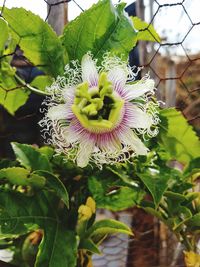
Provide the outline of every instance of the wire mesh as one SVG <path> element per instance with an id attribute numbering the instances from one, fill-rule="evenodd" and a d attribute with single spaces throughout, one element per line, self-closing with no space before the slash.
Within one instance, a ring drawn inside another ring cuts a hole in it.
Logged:
<path id="1" fill-rule="evenodd" d="M 200 104 L 199 93 L 200 93 L 198 73 L 198 68 L 200 61 L 199 41 L 198 37 L 200 32 L 200 17 L 195 10 L 200 7 L 199 1 L 190 1 L 186 0 L 178 1 L 177 0 L 171 1 L 156 0 L 150 2 L 151 15 L 148 21 L 153 24 L 160 35 L 162 40 L 160 44 L 151 45 L 147 44 L 145 46 L 143 66 L 145 66 L 145 71 L 149 70 L 157 82 L 158 94 L 159 98 L 165 102 L 167 107 L 174 106 L 181 110 L 190 123 L 199 131 L 200 127 L 200 114 L 199 116 Z"/>
<path id="2" fill-rule="evenodd" d="M 107 218 L 114 218 L 127 224 L 131 228 L 134 233 L 134 237 L 128 237 L 125 235 L 120 235 L 108 237 L 104 242 L 100 248 L 102 252 L 102 255 L 96 255 L 93 257 L 94 267 L 170 267 L 184 267 L 182 252 L 183 248 L 177 241 L 174 235 L 170 232 L 168 230 L 165 225 L 158 221 L 154 217 L 139 209 L 134 208 L 126 211 L 115 213 L 110 213 L 107 211 L 100 211 L 100 218 L 102 218 L 102 214 Z"/>
<path id="3" fill-rule="evenodd" d="M 166 107 L 175 106 L 181 110 L 190 123 L 200 132 L 200 80 L 199 76 L 200 60 L 200 48 L 199 44 L 200 28 L 200 15 L 198 12 L 200 5 L 199 0 L 137 0 L 136 5 L 137 15 L 152 24 L 161 36 L 161 44 L 141 41 L 138 45 L 140 65 L 144 66 L 143 72 L 149 71 L 151 75 L 156 81 L 158 98 L 164 101 Z M 168 266 L 182 266 L 183 262 L 180 251 L 182 249 L 175 240 L 173 235 L 166 230 L 163 225 L 156 221 L 153 217 L 135 209 L 131 209 L 123 213 L 109 214 L 129 224 L 135 230 L 135 237 L 127 239 L 127 237 L 121 236 L 112 237 L 104 242 L 102 246 L 103 256 L 94 256 L 94 267 L 121 267 L 126 266 L 130 267 L 135 266 L 139 267 Z M 27 103 L 17 111 L 15 117 L 9 115 L 4 108 L 0 105 L 0 157 L 5 157 L 12 156 L 11 149 L 9 143 L 12 141 L 18 141 L 24 143 L 36 144 L 41 144 L 39 129 L 37 124 L 41 116 L 38 111 L 43 98 L 32 94 Z M 82 12 L 85 8 L 81 0 L 42 0 L 46 7 L 44 19 L 48 21 L 56 8 L 63 7 L 68 4 L 68 18 L 74 16 L 73 12 Z M 30 82 L 38 73 L 37 67 L 28 62 L 19 49 L 17 49 L 9 56 L 13 56 L 12 65 L 16 67 L 19 73 L 25 78 L 26 82 Z M 2 7 L 0 15 L 3 16 L 4 7 L 11 2 L 4 0 L 1 4 Z M 84 1 L 84 5 L 88 6 L 87 1 Z M 149 31 L 149 26 L 143 30 Z M 13 88 L 10 90 L 16 90 L 19 88 Z"/>

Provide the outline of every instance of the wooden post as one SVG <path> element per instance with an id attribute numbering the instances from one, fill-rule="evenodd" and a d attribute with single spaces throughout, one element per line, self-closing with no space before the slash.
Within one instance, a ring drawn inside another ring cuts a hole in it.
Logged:
<path id="1" fill-rule="evenodd" d="M 146 42 L 144 41 L 140 41 L 138 45 L 139 51 L 139 55 L 140 65 L 142 65 L 146 64 L 146 55 L 147 57 L 146 48 Z M 136 13 L 139 18 L 143 20 L 144 20 L 145 15 L 144 12 L 145 11 L 144 0 L 137 0 L 136 3 Z"/>
<path id="2" fill-rule="evenodd" d="M 173 107 L 175 107 L 176 103 L 176 84 L 177 80 L 173 79 L 168 79 L 166 80 L 165 89 L 165 102 L 166 108 Z M 168 63 L 168 67 L 167 71 L 166 76 L 171 78 L 176 77 L 176 68 L 175 63 L 171 60 L 169 58 Z"/>
<path id="3" fill-rule="evenodd" d="M 58 0 L 48 0 L 49 5 L 47 6 L 49 15 L 48 18 L 48 22 L 52 27 L 58 35 L 62 34 L 63 29 L 64 25 L 68 22 L 68 5 L 67 1 L 64 3 L 58 3 L 62 1 Z"/>

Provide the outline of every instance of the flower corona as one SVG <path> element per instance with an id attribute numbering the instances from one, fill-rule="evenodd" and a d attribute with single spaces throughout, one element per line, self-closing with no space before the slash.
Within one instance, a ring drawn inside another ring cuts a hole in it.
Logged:
<path id="1" fill-rule="evenodd" d="M 100 66 L 97 65 L 97 61 L 89 53 L 84 55 L 80 64 L 75 60 L 65 67 L 65 76 L 56 78 L 58 79 L 48 89 L 50 94 L 45 101 L 46 106 L 44 118 L 39 122 L 43 129 L 43 136 L 47 139 L 47 143 L 55 146 L 58 153 L 64 153 L 70 159 L 76 161 L 78 166 L 83 167 L 87 166 L 89 162 L 93 162 L 100 167 L 104 164 L 111 164 L 127 160 L 136 155 L 146 155 L 148 150 L 141 139 L 154 136 L 158 133 L 157 125 L 159 121 L 157 109 L 158 103 L 153 99 L 154 89 L 154 81 L 147 76 L 136 82 L 134 70 L 118 57 L 112 56 L 108 53 L 104 55 L 103 60 Z"/>

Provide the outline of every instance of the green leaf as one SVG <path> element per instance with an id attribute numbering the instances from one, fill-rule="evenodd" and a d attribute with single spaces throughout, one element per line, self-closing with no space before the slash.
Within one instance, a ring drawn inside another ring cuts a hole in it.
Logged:
<path id="1" fill-rule="evenodd" d="M 0 170 L 0 179 L 7 179 L 9 183 L 14 184 L 12 185 L 31 186 L 39 188 L 40 188 L 44 187 L 46 179 L 43 177 L 32 174 L 26 169 L 19 167 L 11 167 L 9 168 L 5 168 Z"/>
<path id="2" fill-rule="evenodd" d="M 88 251 L 95 254 L 101 254 L 100 250 L 98 248 L 95 244 L 91 239 L 85 239 L 81 240 L 81 241 L 79 245 L 79 249 L 87 250 Z"/>
<path id="3" fill-rule="evenodd" d="M 151 202 L 143 200 L 140 204 L 140 206 L 138 207 L 140 207 L 146 211 L 148 213 L 152 215 L 162 221 L 165 222 L 166 216 L 167 216 L 166 212 L 162 210 L 161 212 L 159 209 L 155 209 L 154 204 Z"/>
<path id="4" fill-rule="evenodd" d="M 165 192 L 166 202 L 168 207 L 168 211 L 170 216 L 178 215 L 180 213 L 183 203 L 187 201 L 187 198 L 183 195 L 175 192 L 167 191 Z"/>
<path id="5" fill-rule="evenodd" d="M 43 188 L 46 184 L 46 180 L 45 177 L 37 175 L 38 174 L 32 173 L 31 173 L 29 178 L 28 181 L 29 185 L 33 187 L 39 188 Z"/>
<path id="6" fill-rule="evenodd" d="M 123 169 L 122 166 L 123 165 L 119 166 L 115 165 L 117 166 L 110 166 L 106 168 L 109 170 L 122 180 L 125 184 L 129 186 L 135 188 L 133 187 L 138 186 L 138 184 L 133 179 L 130 175 L 129 171 L 127 170 L 129 169 Z"/>
<path id="7" fill-rule="evenodd" d="M 27 178 L 30 173 L 29 171 L 23 168 L 19 167 L 12 167 L 10 168 L 5 168 L 0 170 L 0 179 L 6 178 L 11 184 L 16 185 L 20 185 L 24 186 L 28 185 Z"/>
<path id="8" fill-rule="evenodd" d="M 184 176 L 188 178 L 192 178 L 192 180 L 195 180 L 195 178 L 198 178 L 200 174 L 200 157 L 196 158 L 195 158 L 190 161 L 188 166 L 185 168 L 184 172 Z"/>
<path id="9" fill-rule="evenodd" d="M 44 233 L 44 237 L 39 247 L 39 250 L 38 255 L 36 259 L 35 267 L 76 267 L 77 255 L 77 242 L 76 237 L 74 232 L 66 230 L 58 224 L 54 226 L 54 225 L 49 224 L 46 228 Z"/>
<path id="10" fill-rule="evenodd" d="M 41 170 L 50 171 L 52 170 L 49 162 L 47 157 L 44 155 L 40 153 L 40 152 L 30 145 L 22 144 L 14 142 L 11 144 L 17 159 L 21 164 L 23 166 L 29 170 L 33 171 L 37 170 Z"/>
<path id="11" fill-rule="evenodd" d="M 185 195 L 179 193 L 168 191 L 167 192 L 166 190 L 165 195 L 167 198 L 172 200 L 172 205 L 174 201 L 175 203 L 176 201 L 176 205 L 177 204 L 181 203 L 187 200 L 187 197 L 186 199 Z"/>
<path id="12" fill-rule="evenodd" d="M 15 79 L 15 69 L 11 67 L 9 63 L 7 62 L 5 58 L 0 60 L 0 103 L 10 114 L 14 115 L 15 111 L 20 107 L 25 104 L 27 100 L 30 93 L 27 89 L 27 88 L 23 86 L 19 86 L 16 80 Z"/>
<path id="13" fill-rule="evenodd" d="M 50 161 L 52 158 L 54 154 L 54 149 L 52 147 L 48 146 L 45 146 L 41 147 L 38 149 L 41 154 L 45 155 L 48 159 Z"/>
<path id="14" fill-rule="evenodd" d="M 125 186 L 119 186 L 113 182 L 110 181 L 109 178 L 103 179 L 99 179 L 95 177 L 89 177 L 88 183 L 89 189 L 92 194 L 93 198 L 94 198 L 98 208 L 103 208 L 108 209 L 113 211 L 117 211 L 132 207 L 142 199 L 144 195 L 143 191 L 136 187 L 132 187 L 132 188 Z"/>
<path id="15" fill-rule="evenodd" d="M 153 208 L 149 207 L 143 207 L 144 210 L 148 213 L 152 215 L 162 221 L 166 223 L 166 222 L 163 217 L 162 213 Z"/>
<path id="16" fill-rule="evenodd" d="M 192 216 L 191 210 L 185 207 L 180 205 L 175 209 L 174 209 L 173 213 L 166 222 L 166 223 L 172 230 L 176 232 L 180 232 L 181 230 L 185 228 L 185 226 L 184 226 L 187 222 Z"/>
<path id="17" fill-rule="evenodd" d="M 166 223 L 172 230 L 177 232 L 181 231 L 183 227 L 186 227 L 184 225 L 192 216 L 191 210 L 187 206 L 190 202 L 192 200 L 191 198 L 187 198 L 186 196 L 175 192 L 167 191 L 165 193 L 165 200 L 167 204 L 167 209 L 169 218 L 168 219 L 166 222 Z"/>
<path id="18" fill-rule="evenodd" d="M 0 192 L 0 236 L 7 236 L 5 235 L 14 236 L 26 233 L 33 230 L 33 225 L 37 225 L 37 227 L 42 223 L 47 220 L 52 221 L 52 220 L 56 222 L 55 215 L 50 214 L 48 202 L 42 197 L 42 194 L 35 194 L 34 196 L 30 197 L 25 196 L 21 193 L 16 192 L 12 191 L 5 191 L 1 189 Z"/>
<path id="19" fill-rule="evenodd" d="M 56 176 L 51 173 L 50 173 L 46 171 L 37 171 L 33 173 L 35 173 L 46 178 L 46 185 L 47 189 L 53 190 L 58 197 L 63 200 L 63 201 L 68 208 L 69 206 L 69 198 L 68 193 L 64 185 L 60 179 Z"/>
<path id="20" fill-rule="evenodd" d="M 185 196 L 186 198 L 187 199 L 185 204 L 187 205 L 187 204 L 192 202 L 192 201 L 196 199 L 197 201 L 200 196 L 200 192 L 190 192 Z"/>
<path id="21" fill-rule="evenodd" d="M 8 159 L 0 159 L 0 169 L 11 167 L 15 167 L 17 164 L 17 162 L 16 161 L 12 161 Z"/>
<path id="22" fill-rule="evenodd" d="M 192 159 L 199 157 L 200 145 L 200 141 L 192 128 L 187 121 L 180 112 L 176 110 L 171 108 L 172 109 L 165 109 L 160 112 L 161 118 L 159 138 L 160 138 L 160 144 L 164 146 L 164 147 L 170 154 L 172 159 L 178 160 L 180 162 L 187 165 Z"/>
<path id="23" fill-rule="evenodd" d="M 8 248 L 13 246 L 13 242 L 9 240 L 7 240 L 1 239 L 0 242 L 0 250 L 4 249 L 8 249 Z"/>
<path id="24" fill-rule="evenodd" d="M 37 88 L 42 91 L 45 91 L 46 87 L 50 86 L 53 82 L 53 81 L 52 77 L 43 75 L 40 75 L 36 77 L 30 84 L 32 86 Z"/>
<path id="25" fill-rule="evenodd" d="M 155 30 L 153 26 L 154 25 L 149 24 L 137 17 L 131 17 L 133 22 L 133 24 L 136 30 L 138 30 L 137 39 L 140 40 L 156 42 L 161 42 L 161 40 L 158 34 Z"/>
<path id="26" fill-rule="evenodd" d="M 0 18 L 0 31 L 1 35 L 0 42 L 0 55 L 1 57 L 3 50 L 4 52 L 5 46 L 5 44 L 8 39 L 9 35 L 7 22 L 1 17 Z"/>
<path id="27" fill-rule="evenodd" d="M 105 219 L 96 222 L 92 225 L 86 233 L 86 237 L 88 237 L 92 238 L 94 242 L 96 243 L 94 240 L 101 239 L 99 238 L 109 234 L 113 234 L 122 233 L 130 235 L 133 235 L 133 233 L 131 229 L 128 226 L 121 222 L 115 220 L 109 219 Z"/>
<path id="28" fill-rule="evenodd" d="M 18 192 L 6 191 L 1 190 L 0 195 L 0 236 L 14 237 L 17 235 L 24 234 L 38 228 L 44 230 L 44 235 L 41 244 L 40 244 L 35 267 L 76 267 L 77 251 L 77 243 L 75 233 L 67 230 L 65 227 L 64 222 L 59 220 L 57 212 L 57 206 L 55 203 L 49 203 L 49 201 L 43 192 L 38 193 L 31 197 L 28 197 Z"/>
<path id="29" fill-rule="evenodd" d="M 55 32 L 53 30 L 48 23 L 44 22 L 41 18 L 33 13 L 22 8 L 14 8 L 10 9 L 4 8 L 3 16 L 8 23 L 11 32 L 13 36 L 13 38 L 17 40 L 18 44 L 23 51 L 25 56 L 35 65 L 40 67 L 42 69 L 48 74 L 52 75 L 56 77 L 64 72 L 64 67 L 67 62 L 67 54 Z"/>
<path id="30" fill-rule="evenodd" d="M 196 229 L 194 230 L 200 229 L 200 213 L 195 214 L 192 218 L 189 218 L 191 219 L 187 221 L 187 225 L 189 228 L 190 229 L 194 229 L 192 230 Z"/>
<path id="31" fill-rule="evenodd" d="M 102 0 L 84 12 L 77 18 L 66 25 L 62 38 L 63 43 L 67 50 L 68 51 L 70 60 L 75 59 L 81 60 L 84 54 L 91 51 L 95 58 L 101 59 L 103 54 L 108 51 L 117 55 L 122 56 L 122 54 L 126 60 L 130 51 L 136 43 L 136 33 L 131 24 L 129 20 L 123 12 L 124 4 L 118 5 L 116 9 L 112 4 L 110 0 Z"/>
<path id="32" fill-rule="evenodd" d="M 170 175 L 167 173 L 160 173 L 156 171 L 154 173 L 146 172 L 141 173 L 137 173 L 137 174 L 147 188 L 151 194 L 153 198 L 156 207 L 157 206 L 158 206 L 165 191 L 167 190 L 168 186 L 168 182 L 170 178 Z"/>

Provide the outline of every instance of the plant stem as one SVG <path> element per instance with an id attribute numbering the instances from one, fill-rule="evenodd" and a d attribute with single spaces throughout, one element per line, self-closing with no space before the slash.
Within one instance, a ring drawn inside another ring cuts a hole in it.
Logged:
<path id="1" fill-rule="evenodd" d="M 180 233 L 182 238 L 183 238 L 183 243 L 188 251 L 192 251 L 195 252 L 195 249 L 190 242 L 187 236 L 184 232 L 182 232 Z"/>
<path id="2" fill-rule="evenodd" d="M 38 94 L 40 95 L 44 95 L 46 96 L 51 95 L 49 93 L 42 91 L 34 87 L 33 87 L 29 84 L 28 84 L 16 74 L 15 75 L 16 80 L 22 84 L 22 85 L 26 87 L 33 92 Z"/>

